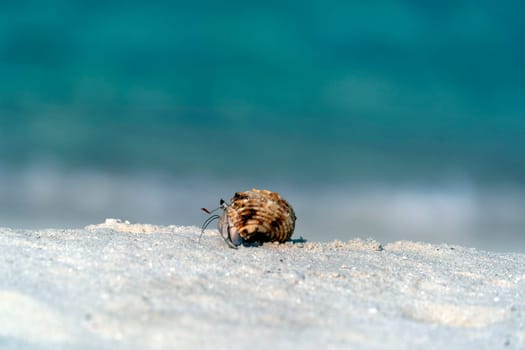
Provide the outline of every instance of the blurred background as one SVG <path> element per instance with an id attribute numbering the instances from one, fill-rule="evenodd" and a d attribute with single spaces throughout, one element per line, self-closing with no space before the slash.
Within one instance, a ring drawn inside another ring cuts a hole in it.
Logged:
<path id="1" fill-rule="evenodd" d="M 59 0 L 47 1 L 3 1 L 0 7 L 0 225 L 19 228 L 80 227 L 112 217 L 153 224 L 200 225 L 206 217 L 199 207 L 215 208 L 220 198 L 230 199 L 234 192 L 256 187 L 279 191 L 297 209 L 297 235 L 313 241 L 372 237 L 384 243 L 401 239 L 458 244 L 498 251 L 525 251 L 525 27 L 523 2 L 413 0 L 361 2 L 329 1 L 267 1 L 258 5 L 243 1 L 220 2 Z"/>

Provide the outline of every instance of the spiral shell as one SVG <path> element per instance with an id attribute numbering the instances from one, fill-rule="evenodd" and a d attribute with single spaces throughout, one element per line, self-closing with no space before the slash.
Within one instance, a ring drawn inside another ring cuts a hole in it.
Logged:
<path id="1" fill-rule="evenodd" d="M 294 232 L 296 217 L 293 209 L 287 201 L 280 197 L 279 193 L 266 190 L 253 189 L 245 192 L 237 192 L 231 199 L 230 205 L 221 200 L 221 206 L 223 212 L 219 219 L 218 227 L 221 234 L 231 242 L 234 246 L 238 246 L 244 242 L 248 243 L 263 242 L 284 242 L 289 240 Z"/>

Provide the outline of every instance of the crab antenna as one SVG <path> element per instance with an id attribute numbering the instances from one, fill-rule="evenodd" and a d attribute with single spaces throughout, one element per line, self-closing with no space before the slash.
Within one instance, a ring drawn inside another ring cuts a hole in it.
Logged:
<path id="1" fill-rule="evenodd" d="M 220 216 L 218 215 L 213 215 L 206 219 L 201 228 L 201 233 L 200 233 L 198 241 L 200 245 L 200 241 L 203 234 L 208 225 L 215 220 L 219 219 Z"/>
<path id="2" fill-rule="evenodd" d="M 198 241 L 200 245 L 200 242 L 201 238 L 206 228 L 215 220 L 219 219 L 221 217 L 220 216 L 216 214 L 209 217 L 209 218 L 205 220 L 201 228 L 201 232 Z M 208 210 L 207 208 L 201 208 L 201 210 L 208 214 L 211 214 L 215 212 L 220 209 L 225 210 L 228 208 L 229 204 L 221 198 L 219 207 L 216 208 L 212 210 Z M 220 231 L 220 234 L 222 238 L 227 244 L 230 248 L 234 249 L 238 249 L 238 247 L 233 244 L 230 237 L 225 237 Z"/>

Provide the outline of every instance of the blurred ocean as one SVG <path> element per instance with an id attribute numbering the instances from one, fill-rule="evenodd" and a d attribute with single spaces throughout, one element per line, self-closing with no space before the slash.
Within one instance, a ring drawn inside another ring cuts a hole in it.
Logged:
<path id="1" fill-rule="evenodd" d="M 384 242 L 402 239 L 460 244 L 486 249 L 525 252 L 525 28 L 522 2 L 458 1 L 376 1 L 371 3 L 335 1 L 271 1 L 256 5 L 239 1 L 158 2 L 77 0 L 41 2 L 5 0 L 0 6 L 0 227 L 79 227 L 112 217 L 159 224 L 199 225 L 206 217 L 198 208 L 216 206 L 220 198 L 228 199 L 234 192 L 254 187 L 277 190 L 295 206 L 298 218 L 296 235 L 315 241 L 372 237 Z"/>

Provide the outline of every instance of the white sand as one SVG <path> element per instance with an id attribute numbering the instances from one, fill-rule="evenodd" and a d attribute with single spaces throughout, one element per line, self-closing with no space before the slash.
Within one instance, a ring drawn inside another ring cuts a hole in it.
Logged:
<path id="1" fill-rule="evenodd" d="M 0 349 L 276 349 L 402 349 L 413 348 L 436 349 L 525 349 L 525 254 L 493 253 L 455 246 L 406 242 L 398 242 L 382 246 L 376 241 L 353 240 L 348 242 L 276 244 L 234 250 L 227 247 L 215 231 L 207 231 L 198 244 L 199 229 L 194 227 L 135 225 L 110 220 L 104 224 L 73 230 L 0 230 Z"/>

